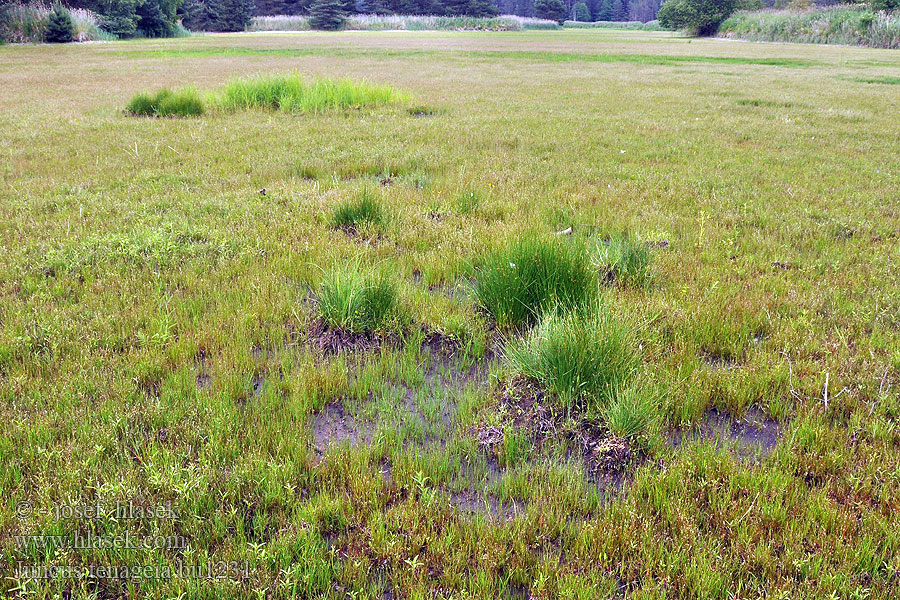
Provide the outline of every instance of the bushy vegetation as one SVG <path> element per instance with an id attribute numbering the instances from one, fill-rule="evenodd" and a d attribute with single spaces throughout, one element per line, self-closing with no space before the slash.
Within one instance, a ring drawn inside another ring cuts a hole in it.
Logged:
<path id="1" fill-rule="evenodd" d="M 356 229 L 366 226 L 373 226 L 382 224 L 384 216 L 382 207 L 370 190 L 365 189 L 359 197 L 341 203 L 335 207 L 331 221 L 333 227 L 342 228 Z"/>
<path id="2" fill-rule="evenodd" d="M 736 10 L 737 5 L 736 0 L 666 0 L 662 5 L 658 13 L 658 19 L 661 27 L 671 30 L 683 30 L 692 35 L 708 36 L 716 33 L 720 24 Z"/>
<path id="3" fill-rule="evenodd" d="M 385 276 L 361 273 L 357 268 L 337 268 L 329 274 L 321 285 L 317 299 L 320 316 L 332 327 L 346 330 L 353 333 L 373 332 L 385 329 L 396 314 L 398 303 L 398 293 L 396 285 Z"/>
<path id="4" fill-rule="evenodd" d="M 557 308 L 569 309 L 580 305 L 590 298 L 595 289 L 595 280 L 588 267 L 583 248 L 574 242 L 528 238 L 521 238 L 503 249 L 488 256 L 481 264 L 476 274 L 475 294 L 481 305 L 496 321 L 501 328 L 514 327 L 535 323 L 545 311 Z"/>
<path id="5" fill-rule="evenodd" d="M 188 35 L 187 31 L 178 22 L 180 0 L 70 0 L 64 7 L 70 14 L 74 25 L 73 40 L 78 41 L 105 40 L 135 37 L 167 37 Z M 11 2 L 0 3 L 0 39 L 16 42 L 44 42 L 44 33 L 52 10 L 38 1 L 23 4 Z"/>
<path id="6" fill-rule="evenodd" d="M 607 280 L 623 285 L 638 287 L 646 286 L 651 278 L 651 272 L 650 265 L 652 257 L 647 244 L 631 236 L 623 235 L 613 235 L 609 239 L 599 241 L 591 257 L 593 263 Z"/>
<path id="7" fill-rule="evenodd" d="M 360 15 L 347 16 L 341 28 L 345 30 L 378 31 L 398 30 L 419 31 L 431 30 L 446 31 L 468 30 L 475 31 L 519 31 L 533 29 L 555 29 L 560 26 L 553 21 L 505 15 L 493 18 L 433 16 L 367 15 Z M 306 16 L 259 16 L 254 18 L 249 29 L 253 31 L 305 31 L 311 29 L 310 18 Z"/>
<path id="8" fill-rule="evenodd" d="M 511 343 L 504 354 L 512 369 L 526 376 L 537 380 L 567 408 L 577 406 L 589 412 L 598 413 L 611 404 L 620 390 L 626 386 L 636 371 L 638 358 L 627 328 L 602 303 L 594 303 L 569 311 L 556 310 L 547 312 L 537 327 L 530 332 L 523 341 Z"/>
<path id="9" fill-rule="evenodd" d="M 42 4 L 35 3 L 27 4 L 12 3 L 4 5 L 0 2 L 0 40 L 15 43 L 37 43 L 45 41 L 51 41 L 47 38 L 48 26 L 52 11 Z M 79 41 L 112 40 L 117 37 L 102 29 L 100 21 L 96 15 L 87 9 L 70 9 L 63 7 L 63 11 L 68 13 L 73 27 L 71 38 L 64 41 Z"/>
<path id="10" fill-rule="evenodd" d="M 803 11 L 779 11 L 739 12 L 722 23 L 718 30 L 719 35 L 758 41 L 767 41 L 855 45 L 882 48 L 900 48 L 900 15 L 884 12 L 876 12 L 860 6 L 839 6 Z"/>
<path id="11" fill-rule="evenodd" d="M 135 116 L 173 117 L 188 117 L 201 115 L 205 112 L 204 103 L 197 89 L 187 87 L 174 91 L 163 89 L 154 94 L 139 93 L 133 98 L 126 107 L 126 111 Z"/>

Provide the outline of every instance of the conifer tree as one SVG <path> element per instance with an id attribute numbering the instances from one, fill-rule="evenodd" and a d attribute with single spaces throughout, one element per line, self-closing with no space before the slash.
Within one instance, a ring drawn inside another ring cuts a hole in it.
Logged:
<path id="1" fill-rule="evenodd" d="M 67 43 L 73 41 L 75 33 L 75 25 L 70 13 L 59 1 L 55 3 L 52 10 L 49 15 L 44 36 L 46 41 L 52 43 Z"/>
<path id="2" fill-rule="evenodd" d="M 313 29 L 322 30 L 337 30 L 341 28 L 345 21 L 345 14 L 340 0 L 314 0 L 310 7 L 310 25 Z"/>

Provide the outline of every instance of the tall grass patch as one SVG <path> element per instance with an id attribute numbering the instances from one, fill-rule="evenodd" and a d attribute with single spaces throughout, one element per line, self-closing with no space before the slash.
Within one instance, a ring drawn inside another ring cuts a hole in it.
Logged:
<path id="1" fill-rule="evenodd" d="M 580 305 L 591 296 L 595 288 L 595 280 L 587 264 L 582 246 L 574 242 L 527 238 L 513 242 L 506 248 L 487 257 L 476 275 L 474 292 L 481 305 L 496 321 L 500 327 L 515 327 L 535 323 L 544 311 L 557 307 L 572 308 Z"/>
<path id="2" fill-rule="evenodd" d="M 226 85 L 219 100 L 219 105 L 226 110 L 242 110 L 258 108 L 296 112 L 318 112 L 334 109 L 384 105 L 406 99 L 391 86 L 377 85 L 345 79 L 340 80 L 322 79 L 306 80 L 295 74 L 289 75 L 271 75 L 235 80 Z"/>
<path id="3" fill-rule="evenodd" d="M 767 41 L 855 45 L 882 48 L 900 48 L 900 14 L 888 12 L 875 12 L 861 5 L 831 7 L 805 11 L 770 10 L 754 12 L 739 12 L 724 21 L 718 31 L 719 36 L 740 38 L 755 41 Z"/>
<path id="4" fill-rule="evenodd" d="M 166 89 L 161 90 L 154 94 L 141 93 L 134 96 L 127 106 L 126 111 L 135 116 L 180 117 L 201 116 L 205 111 L 205 106 L 199 92 L 193 88 L 188 87 L 173 91 Z"/>
<path id="5" fill-rule="evenodd" d="M 614 434 L 623 438 L 634 439 L 648 431 L 660 415 L 660 406 L 659 397 L 655 388 L 648 386 L 640 379 L 620 389 L 608 403 L 600 409 L 600 413 L 608 429 Z"/>
<path id="6" fill-rule="evenodd" d="M 538 381 L 559 400 L 562 406 L 569 408 L 577 405 L 590 410 L 603 410 L 616 396 L 617 392 L 631 380 L 638 366 L 638 356 L 632 345 L 630 331 L 599 301 L 567 313 L 556 311 L 547 313 L 538 326 L 522 340 L 510 344 L 505 353 L 507 362 L 514 371 Z"/>
<path id="7" fill-rule="evenodd" d="M 49 6 L 39 2 L 21 3 L 5 3 L 0 0 L 0 40 L 15 43 L 39 43 L 44 41 L 51 10 Z M 87 41 L 110 41 L 118 38 L 101 28 L 101 21 L 98 16 L 89 10 L 81 8 L 68 8 L 74 27 L 74 41 L 82 42 Z"/>
<path id="8" fill-rule="evenodd" d="M 378 226 L 384 222 L 384 212 L 381 205 L 370 190 L 365 189 L 359 197 L 342 202 L 334 208 L 331 220 L 333 227 L 338 228 L 356 230 L 368 226 Z"/>
<path id="9" fill-rule="evenodd" d="M 592 263 L 607 280 L 622 285 L 636 287 L 646 287 L 651 280 L 651 254 L 647 244 L 636 238 L 624 235 L 615 235 L 606 240 L 598 242 L 591 257 Z"/>
<path id="10" fill-rule="evenodd" d="M 321 285 L 318 297 L 318 304 L 320 315 L 329 326 L 357 333 L 364 333 L 385 330 L 396 316 L 399 303 L 397 285 L 384 275 L 363 273 L 354 268 L 344 267 L 332 271 Z"/>

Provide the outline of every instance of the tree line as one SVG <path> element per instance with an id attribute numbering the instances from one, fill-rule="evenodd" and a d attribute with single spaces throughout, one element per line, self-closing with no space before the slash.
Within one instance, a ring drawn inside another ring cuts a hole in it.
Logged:
<path id="1" fill-rule="evenodd" d="M 179 34 L 181 22 L 190 31 L 243 31 L 249 26 L 254 16 L 275 15 L 309 15 L 315 17 L 317 11 L 347 15 L 354 14 L 444 15 L 449 16 L 488 17 L 504 14 L 543 18 L 561 21 L 568 19 L 583 21 L 647 21 L 655 19 L 662 0 L 62 0 L 65 7 L 87 9 L 97 15 L 103 29 L 121 38 L 140 37 L 167 37 Z M 0 5 L 7 4 L 11 0 L 0 0 Z"/>

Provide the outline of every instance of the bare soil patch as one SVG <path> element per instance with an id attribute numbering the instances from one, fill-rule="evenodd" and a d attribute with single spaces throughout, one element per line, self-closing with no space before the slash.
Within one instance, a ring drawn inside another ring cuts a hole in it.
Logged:
<path id="1" fill-rule="evenodd" d="M 750 460 L 762 458 L 772 453 L 777 445 L 782 433 L 778 422 L 764 414 L 760 409 L 751 408 L 740 420 L 725 412 L 712 408 L 706 412 L 699 425 L 692 428 L 675 430 L 669 437 L 670 443 L 675 449 L 688 442 L 698 440 L 713 441 L 718 449 L 732 449 L 741 460 Z"/>
<path id="2" fill-rule="evenodd" d="M 313 415 L 312 422 L 312 430 L 316 452 L 321 455 L 330 447 L 346 443 L 352 447 L 360 443 L 367 443 L 371 440 L 372 430 L 372 424 L 361 421 L 346 412 L 343 402 L 339 400 L 328 404 L 321 410 Z"/>
<path id="3" fill-rule="evenodd" d="M 526 432 L 538 450 L 551 439 L 562 439 L 568 442 L 580 456 L 587 476 L 601 487 L 616 489 L 622 485 L 630 472 L 645 459 L 644 455 L 630 444 L 628 440 L 614 435 L 606 429 L 585 420 L 578 422 L 575 430 L 563 423 L 565 416 L 561 410 L 555 409 L 537 382 L 523 377 L 516 377 L 504 390 L 500 399 L 500 406 L 510 417 L 512 426 L 517 430 Z M 504 430 L 495 426 L 475 427 L 474 433 L 480 444 L 490 456 L 497 456 L 504 440 Z"/>

